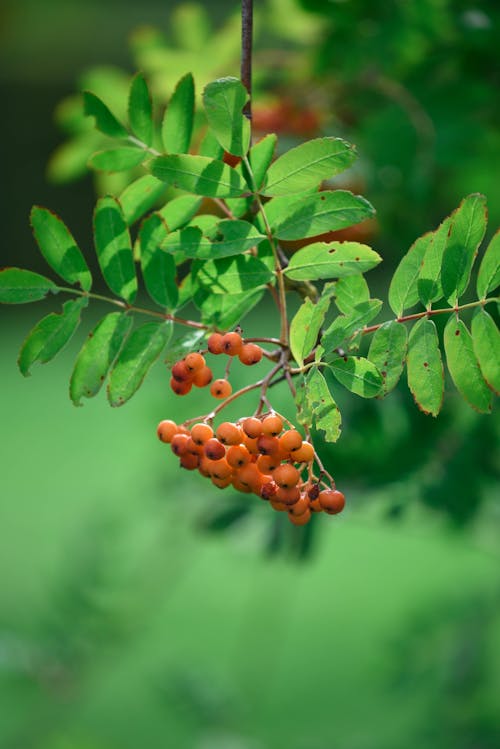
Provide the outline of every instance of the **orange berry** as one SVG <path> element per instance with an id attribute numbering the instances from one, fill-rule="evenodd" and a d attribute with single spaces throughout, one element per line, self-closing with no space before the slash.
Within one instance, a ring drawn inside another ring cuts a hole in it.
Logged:
<path id="1" fill-rule="evenodd" d="M 251 462 L 251 454 L 245 446 L 241 445 L 231 445 L 227 451 L 226 457 L 228 464 L 234 468 L 241 468 Z"/>
<path id="2" fill-rule="evenodd" d="M 337 514 L 341 512 L 345 505 L 345 497 L 341 492 L 331 489 L 320 491 L 319 497 L 319 501 L 324 510 L 329 514 Z"/>
<path id="3" fill-rule="evenodd" d="M 225 488 L 231 485 L 232 483 L 232 476 L 230 475 L 224 479 L 220 479 L 214 476 L 211 477 L 211 480 L 214 485 L 221 489 Z"/>
<path id="4" fill-rule="evenodd" d="M 288 506 L 295 505 L 299 501 L 301 496 L 300 491 L 297 486 L 286 488 L 278 487 L 276 494 L 276 499 L 281 502 Z"/>
<path id="5" fill-rule="evenodd" d="M 186 367 L 189 372 L 193 373 L 200 371 L 206 365 L 205 358 L 201 354 L 196 352 L 192 352 L 185 357 L 184 362 Z"/>
<path id="6" fill-rule="evenodd" d="M 198 445 L 204 445 L 208 440 L 213 438 L 214 433 L 212 428 L 208 424 L 202 423 L 198 423 L 193 426 L 191 430 L 191 437 L 194 442 Z"/>
<path id="7" fill-rule="evenodd" d="M 209 366 L 205 366 L 194 373 L 192 383 L 197 387 L 204 387 L 208 385 L 212 381 L 213 375 L 212 371 Z"/>
<path id="8" fill-rule="evenodd" d="M 228 397 L 232 392 L 232 387 L 230 383 L 225 379 L 217 379 L 211 384 L 210 391 L 213 396 L 218 399 L 223 399 Z"/>
<path id="9" fill-rule="evenodd" d="M 259 451 L 258 450 L 258 444 L 257 446 L 258 441 L 257 439 L 253 439 L 243 434 L 242 442 L 247 448 L 252 455 L 253 456 L 257 456 Z"/>
<path id="10" fill-rule="evenodd" d="M 192 390 L 192 385 L 190 381 L 179 381 L 173 378 L 171 378 L 170 382 L 170 386 L 173 392 L 177 395 L 183 396 L 188 394 Z"/>
<path id="11" fill-rule="evenodd" d="M 211 461 L 205 454 L 201 454 L 198 469 L 201 475 L 205 477 L 210 478 L 209 466 Z"/>
<path id="12" fill-rule="evenodd" d="M 184 361 L 177 361 L 173 366 L 171 371 L 171 375 L 173 379 L 179 382 L 191 382 L 193 377 L 193 373 L 188 369 Z"/>
<path id="13" fill-rule="evenodd" d="M 259 418 L 252 417 L 244 419 L 241 425 L 244 432 L 249 438 L 258 438 L 262 433 L 262 423 Z"/>
<path id="14" fill-rule="evenodd" d="M 306 442 L 302 442 L 302 445 L 297 449 L 290 452 L 291 459 L 295 462 L 301 463 L 304 462 L 310 463 L 314 458 L 314 448 L 310 443 Z"/>
<path id="15" fill-rule="evenodd" d="M 270 504 L 274 510 L 282 512 L 288 511 L 289 509 L 288 505 L 285 504 L 281 502 L 274 498 L 270 498 Z"/>
<path id="16" fill-rule="evenodd" d="M 222 343 L 223 339 L 223 335 L 218 333 L 214 333 L 209 336 L 207 343 L 207 346 L 210 353 L 218 355 L 224 353 L 224 351 Z"/>
<path id="17" fill-rule="evenodd" d="M 289 511 L 292 515 L 297 516 L 304 514 L 302 513 L 310 512 L 309 506 L 310 506 L 309 500 L 306 494 L 302 494 L 298 500 L 289 508 Z"/>
<path id="18" fill-rule="evenodd" d="M 222 443 L 226 445 L 238 445 L 241 443 L 243 436 L 240 427 L 230 422 L 223 422 L 218 427 L 216 431 L 216 438 Z"/>
<path id="19" fill-rule="evenodd" d="M 261 361 L 263 355 L 263 351 L 261 347 L 256 344 L 252 343 L 247 343 L 243 345 L 239 354 L 239 360 L 245 365 L 250 366 L 255 364 Z"/>
<path id="20" fill-rule="evenodd" d="M 280 434 L 283 428 L 283 421 L 279 415 L 275 414 L 272 414 L 265 417 L 262 422 L 262 433 L 268 436 L 275 437 Z"/>
<path id="21" fill-rule="evenodd" d="M 180 466 L 188 470 L 195 470 L 199 465 L 199 460 L 200 460 L 199 456 L 189 452 L 187 452 L 180 456 Z"/>
<path id="22" fill-rule="evenodd" d="M 225 456 L 225 447 L 217 439 L 213 438 L 207 441 L 204 446 L 204 452 L 207 457 L 212 460 L 219 460 Z"/>
<path id="23" fill-rule="evenodd" d="M 297 526 L 301 526 L 305 525 L 310 521 L 311 513 L 310 509 L 306 509 L 302 514 L 298 515 L 294 515 L 292 511 L 289 511 L 288 516 L 290 520 L 293 524 Z"/>
<path id="24" fill-rule="evenodd" d="M 274 481 L 271 480 L 263 484 L 261 488 L 260 495 L 264 500 L 269 500 L 275 496 L 278 488 Z"/>
<path id="25" fill-rule="evenodd" d="M 321 505 L 319 501 L 319 498 L 317 498 L 313 500 L 310 499 L 310 508 L 312 512 L 321 512 L 323 511 L 323 507 Z"/>
<path id="26" fill-rule="evenodd" d="M 260 472 L 255 463 L 250 463 L 238 470 L 237 469 L 236 475 L 241 483 L 249 487 L 251 491 L 260 491 Z"/>
<path id="27" fill-rule="evenodd" d="M 286 452 L 290 452 L 299 449 L 302 445 L 302 436 L 298 431 L 294 429 L 290 429 L 282 434 L 280 438 L 280 447 Z"/>
<path id="28" fill-rule="evenodd" d="M 222 346 L 223 352 L 230 356 L 234 356 L 239 355 L 243 345 L 242 339 L 239 333 L 234 332 L 230 332 L 225 334 L 222 338 Z"/>
<path id="29" fill-rule="evenodd" d="M 189 439 L 188 435 L 184 434 L 176 434 L 171 441 L 171 449 L 174 454 L 178 456 L 184 455 L 187 451 L 187 446 Z"/>
<path id="30" fill-rule="evenodd" d="M 268 435 L 263 435 L 257 439 L 257 445 L 259 452 L 263 455 L 277 455 L 279 451 L 279 441 L 276 437 L 266 436 Z"/>
<path id="31" fill-rule="evenodd" d="M 210 463 L 209 468 L 210 476 L 219 479 L 225 479 L 233 475 L 233 468 L 230 466 L 225 458 L 217 460 Z"/>
<path id="32" fill-rule="evenodd" d="M 243 493 L 252 493 L 252 488 L 246 483 L 241 481 L 237 473 L 232 479 L 232 484 L 235 489 Z"/>
<path id="33" fill-rule="evenodd" d="M 173 437 L 178 433 L 179 429 L 176 423 L 171 420 L 164 420 L 159 423 L 157 430 L 157 435 L 160 440 L 165 443 L 170 443 Z"/>
<path id="34" fill-rule="evenodd" d="M 201 455 L 204 454 L 203 447 L 203 446 L 196 444 L 192 438 L 188 436 L 188 441 L 186 444 L 186 451 L 193 454 L 197 455 Z"/>
<path id="35" fill-rule="evenodd" d="M 273 472 L 273 477 L 278 486 L 284 489 L 288 489 L 296 486 L 300 479 L 300 473 L 292 464 L 284 464 L 277 467 Z"/>
<path id="36" fill-rule="evenodd" d="M 276 454 L 272 455 L 260 455 L 257 459 L 257 466 L 261 472 L 266 473 L 271 473 L 279 466 L 281 462 L 279 456 Z"/>

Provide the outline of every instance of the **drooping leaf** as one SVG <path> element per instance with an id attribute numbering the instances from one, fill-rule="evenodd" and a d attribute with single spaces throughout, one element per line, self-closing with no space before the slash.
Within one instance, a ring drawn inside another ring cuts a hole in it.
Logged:
<path id="1" fill-rule="evenodd" d="M 233 257 L 213 260 L 204 263 L 197 274 L 197 280 L 203 286 L 207 287 L 215 294 L 239 294 L 256 289 L 271 281 L 273 274 L 263 262 L 252 256 L 241 255 Z"/>
<path id="2" fill-rule="evenodd" d="M 483 377 L 488 385 L 495 394 L 500 395 L 500 333 L 492 317 L 484 310 L 484 309 L 477 312 L 472 319 L 471 333 L 474 353 L 478 361 Z"/>
<path id="3" fill-rule="evenodd" d="M 139 178 L 128 185 L 119 196 L 119 200 L 127 226 L 130 226 L 138 220 L 155 205 L 158 200 L 164 193 L 166 188 L 165 184 L 151 175 L 147 174 Z"/>
<path id="4" fill-rule="evenodd" d="M 255 143 L 251 148 L 249 154 L 249 160 L 251 167 L 255 184 L 255 188 L 259 190 L 264 180 L 267 171 L 272 161 L 278 137 L 274 134 L 268 134 Z"/>
<path id="5" fill-rule="evenodd" d="M 370 297 L 370 292 L 366 281 L 363 276 L 359 274 L 340 278 L 335 285 L 336 304 L 338 308 L 342 313 L 347 314 L 358 304 L 368 301 Z"/>
<path id="6" fill-rule="evenodd" d="M 442 297 L 443 293 L 441 283 L 441 271 L 443 256 L 448 240 L 452 217 L 447 217 L 436 230 L 431 233 L 430 241 L 428 245 L 421 263 L 417 284 L 417 290 L 421 302 L 426 306 Z"/>
<path id="7" fill-rule="evenodd" d="M 317 303 L 313 304 L 309 298 L 306 298 L 294 317 L 291 322 L 290 329 L 290 345 L 293 356 L 298 365 L 302 367 L 305 359 L 311 352 L 316 344 L 320 330 L 329 307 L 331 303 L 331 299 L 335 291 L 335 284 L 326 284 L 321 296 Z"/>
<path id="8" fill-rule="evenodd" d="M 419 275 L 424 257 L 432 241 L 433 235 L 429 232 L 416 240 L 401 260 L 392 278 L 389 289 L 388 300 L 391 308 L 398 317 L 401 317 L 404 311 L 414 306 L 419 300 L 418 283 Z"/>
<path id="9" fill-rule="evenodd" d="M 70 397 L 75 406 L 80 406 L 82 397 L 89 398 L 94 397 L 100 390 L 130 330 L 133 321 L 131 317 L 121 312 L 112 312 L 102 318 L 92 332 L 88 336 L 76 359 L 70 381 Z"/>
<path id="10" fill-rule="evenodd" d="M 147 83 L 142 73 L 138 72 L 132 79 L 130 88 L 128 104 L 128 112 L 130 127 L 133 133 L 140 141 L 150 147 L 153 141 L 153 117 L 152 102 Z"/>
<path id="11" fill-rule="evenodd" d="M 424 413 L 437 416 L 441 408 L 444 394 L 444 373 L 436 327 L 432 320 L 424 318 L 416 323 L 410 333 L 408 343 L 407 372 L 408 384 L 417 405 Z"/>
<path id="12" fill-rule="evenodd" d="M 187 258 L 212 259 L 227 257 L 242 253 L 255 246 L 265 239 L 264 235 L 260 234 L 254 226 L 248 222 L 240 220 L 229 220 L 223 219 L 207 230 L 203 231 L 196 227 L 189 227 L 170 234 L 163 245 L 164 250 L 171 253 L 180 252 Z"/>
<path id="13" fill-rule="evenodd" d="M 230 77 L 220 79 L 208 84 L 203 91 L 203 102 L 209 126 L 224 149 L 231 154 L 242 157 L 247 153 L 250 143 L 250 121 L 241 113 L 248 98 L 248 93 L 240 80 Z"/>
<path id="14" fill-rule="evenodd" d="M 366 358 L 355 356 L 345 356 L 331 360 L 329 366 L 333 374 L 340 383 L 350 391 L 364 398 L 371 398 L 380 394 L 383 384 L 383 378 L 376 366 Z"/>
<path id="15" fill-rule="evenodd" d="M 176 283 L 176 265 L 173 256 L 161 250 L 161 245 L 165 240 L 168 234 L 168 230 L 161 216 L 157 213 L 153 213 L 142 223 L 139 234 L 141 253 L 141 267 L 145 285 L 149 295 L 157 304 L 170 310 L 176 307 L 178 300 L 178 291 Z"/>
<path id="16" fill-rule="evenodd" d="M 293 197 L 275 198 L 266 205 L 266 212 L 276 237 L 283 240 L 290 240 L 313 237 L 331 231 L 335 231 L 354 225 L 375 214 L 375 210 L 367 200 L 348 191 L 341 190 L 319 192 L 304 199 L 294 199 Z M 273 204 L 277 205 L 276 210 L 272 210 Z M 269 217 L 272 211 L 274 221 Z"/>
<path id="17" fill-rule="evenodd" d="M 243 194 L 248 189 L 244 181 L 238 172 L 222 162 L 202 156 L 197 156 L 186 154 L 159 156 L 151 162 L 151 171 L 154 176 L 170 185 L 198 195 L 223 198 L 228 197 L 237 197 Z"/>
<path id="18" fill-rule="evenodd" d="M 39 206 L 33 206 L 30 215 L 30 220 L 34 235 L 41 252 L 48 263 L 58 275 L 70 284 L 79 283 L 83 290 L 89 291 L 92 285 L 92 278 L 86 262 L 72 235 L 60 217 L 46 208 Z"/>
<path id="19" fill-rule="evenodd" d="M 337 405 L 334 400 L 323 375 L 317 367 L 313 367 L 304 378 L 297 391 L 297 405 L 300 423 L 307 425 L 313 425 L 316 429 L 324 432 L 326 442 L 336 442 L 340 436 L 341 430 L 341 415 Z"/>
<path id="20" fill-rule="evenodd" d="M 99 263 L 105 280 L 111 290 L 129 303 L 133 302 L 137 293 L 137 283 L 130 234 L 120 205 L 117 199 L 111 196 L 105 196 L 97 201 L 94 213 L 94 240 Z"/>
<path id="21" fill-rule="evenodd" d="M 106 135 L 115 138 L 128 138 L 128 133 L 125 127 L 120 123 L 101 99 L 94 94 L 88 91 L 83 91 L 84 110 L 84 114 L 88 116 L 95 116 L 95 127 Z"/>
<path id="22" fill-rule="evenodd" d="M 143 162 L 147 156 L 147 152 L 140 148 L 124 146 L 124 147 L 100 151 L 93 154 L 89 159 L 88 166 L 98 171 L 109 172 L 116 172 L 123 171 L 134 168 Z"/>
<path id="23" fill-rule="evenodd" d="M 183 358 L 188 353 L 194 352 L 203 347 L 202 344 L 206 336 L 206 332 L 203 330 L 199 330 L 191 329 L 189 332 L 184 334 L 173 341 L 168 347 L 164 361 L 169 368 L 176 362 Z"/>
<path id="24" fill-rule="evenodd" d="M 242 322 L 243 318 L 256 306 L 263 296 L 264 292 L 261 288 L 241 294 L 233 294 L 229 295 L 221 294 L 214 294 L 207 288 L 202 287 L 194 293 L 193 301 L 201 312 L 202 321 L 206 324 L 212 325 L 223 330 L 229 329 Z"/>
<path id="25" fill-rule="evenodd" d="M 373 336 L 368 353 L 368 359 L 375 364 L 383 379 L 382 391 L 381 395 L 385 396 L 395 387 L 399 380 L 403 371 L 406 359 L 408 340 L 407 331 L 404 324 L 392 320 L 386 323 L 376 330 Z"/>
<path id="26" fill-rule="evenodd" d="M 448 242 L 444 253 L 441 274 L 441 281 L 444 294 L 449 303 L 454 305 L 467 287 L 472 267 L 477 251 L 486 231 L 487 217 L 486 199 L 483 195 L 473 194 L 464 199 L 457 210 L 453 214 Z"/>
<path id="27" fill-rule="evenodd" d="M 351 165 L 356 159 L 355 151 L 353 146 L 340 138 L 326 137 L 311 140 L 290 150 L 278 158 L 271 166 L 267 174 L 267 178 L 261 191 L 265 196 L 276 196 L 296 193 L 312 187 L 318 186 L 322 180 L 329 178 L 343 171 Z"/>
<path id="28" fill-rule="evenodd" d="M 349 311 L 347 315 L 338 315 L 324 333 L 321 339 L 321 344 L 325 351 L 330 352 L 334 350 L 353 336 L 372 320 L 376 317 L 382 306 L 382 302 L 377 299 L 371 299 L 356 305 Z"/>
<path id="29" fill-rule="evenodd" d="M 175 198 L 171 200 L 164 206 L 158 212 L 164 220 L 168 228 L 168 232 L 173 232 L 188 223 L 198 211 L 202 202 L 202 198 L 188 195 Z"/>
<path id="30" fill-rule="evenodd" d="M 329 278 L 337 278 L 366 272 L 380 263 L 382 258 L 374 251 L 366 245 L 354 242 L 318 242 L 302 248 L 293 255 L 288 266 L 284 271 L 285 275 L 294 280 L 313 280 Z"/>
<path id="31" fill-rule="evenodd" d="M 82 297 L 64 303 L 61 313 L 51 313 L 42 319 L 29 333 L 22 346 L 18 359 L 18 365 L 21 373 L 25 376 L 29 376 L 31 367 L 36 363 L 46 363 L 53 359 L 64 347 L 69 341 L 78 327 L 80 322 L 82 309 L 88 305 L 88 297 Z"/>
<path id="32" fill-rule="evenodd" d="M 27 303 L 43 299 L 50 292 L 56 294 L 60 290 L 51 280 L 31 271 L 11 267 L 0 269 L 0 303 L 14 304 Z"/>
<path id="33" fill-rule="evenodd" d="M 446 324 L 443 337 L 448 369 L 454 383 L 458 390 L 471 407 L 482 413 L 487 413 L 491 411 L 491 403 L 492 397 L 491 392 L 483 378 L 479 364 L 474 351 L 472 338 L 464 322 L 452 315 Z"/>
<path id="34" fill-rule="evenodd" d="M 487 248 L 479 269 L 477 281 L 477 292 L 480 299 L 484 299 L 490 291 L 495 290 L 500 284 L 500 228 L 492 238 Z"/>
<path id="35" fill-rule="evenodd" d="M 171 97 L 163 119 L 161 132 L 163 145 L 167 154 L 185 154 L 189 149 L 193 128 L 195 93 L 193 75 L 189 73 L 180 79 Z"/>
<path id="36" fill-rule="evenodd" d="M 111 372 L 108 387 L 108 398 L 112 407 L 120 406 L 130 399 L 140 386 L 153 363 L 157 360 L 172 334 L 172 324 L 170 320 L 163 322 L 148 322 L 133 331 L 126 341 Z"/>

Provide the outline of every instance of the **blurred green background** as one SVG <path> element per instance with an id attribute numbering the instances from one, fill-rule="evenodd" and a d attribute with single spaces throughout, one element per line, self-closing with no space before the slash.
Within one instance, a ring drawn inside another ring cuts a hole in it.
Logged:
<path id="1" fill-rule="evenodd" d="M 23 381 L 14 363 L 22 339 L 47 308 L 1 310 L 0 630 L 0 749 L 384 749 L 495 749 L 500 746 L 500 531 L 498 419 L 477 416 L 449 389 L 443 414 L 436 421 L 419 414 L 404 386 L 383 402 L 366 402 L 338 393 L 345 427 L 341 441 L 323 453 L 348 500 L 348 510 L 339 518 L 316 517 L 307 529 L 295 528 L 251 498 L 211 489 L 200 477 L 179 471 L 169 451 L 154 438 L 160 418 L 181 419 L 205 410 L 201 395 L 179 403 L 168 394 L 166 370 L 160 363 L 128 406 L 111 411 L 102 396 L 75 410 L 66 393 L 72 361 L 99 310 L 91 311 L 79 335 L 55 362 Z M 359 1 L 268 0 L 257 5 L 255 69 L 257 124 L 278 129 L 284 146 L 321 133 L 341 135 L 356 143 L 361 157 L 348 186 L 363 193 L 379 210 L 377 226 L 367 228 L 372 243 L 388 262 L 368 280 L 382 298 L 395 263 L 416 236 L 436 225 L 469 192 L 484 191 L 490 202 L 490 236 L 500 221 L 500 199 L 494 183 L 500 152 L 498 125 L 498 4 L 445 0 L 376 4 Z M 201 4 L 10 0 L 0 10 L 0 72 L 4 179 L 2 265 L 15 264 L 46 272 L 42 258 L 36 255 L 27 220 L 32 203 L 48 205 L 63 216 L 83 246 L 90 246 L 90 219 L 96 186 L 91 177 L 57 173 L 52 155 L 59 145 L 90 137 L 69 121 L 73 94 L 94 65 L 112 66 L 116 82 L 143 66 L 159 88 L 170 86 L 188 68 L 206 77 L 238 73 L 238 4 L 215 2 Z M 245 323 L 249 335 L 269 328 L 270 310 L 263 307 Z M 275 408 L 291 413 L 285 389 L 272 394 Z"/>

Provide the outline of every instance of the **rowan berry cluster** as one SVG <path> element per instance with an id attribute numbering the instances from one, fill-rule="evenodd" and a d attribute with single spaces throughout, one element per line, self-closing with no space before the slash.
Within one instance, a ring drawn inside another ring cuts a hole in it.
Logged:
<path id="1" fill-rule="evenodd" d="M 214 380 L 211 368 L 207 366 L 205 358 L 202 353 L 192 352 L 183 359 L 176 362 L 172 367 L 171 374 L 170 387 L 176 395 L 187 395 L 194 385 L 198 387 L 204 387 L 210 384 L 210 391 L 212 396 L 218 399 L 226 399 L 232 392 L 232 387 L 227 377 Z M 208 352 L 216 355 L 225 354 L 231 357 L 238 357 L 239 361 L 245 365 L 250 366 L 256 364 L 262 359 L 263 351 L 261 347 L 254 343 L 244 341 L 238 332 L 231 332 L 224 334 L 214 333 L 207 339 Z"/>
<path id="2" fill-rule="evenodd" d="M 283 418 L 274 411 L 264 416 L 243 418 L 235 423 L 223 422 L 215 429 L 207 422 L 196 423 L 190 428 L 167 419 L 159 423 L 157 433 L 160 440 L 170 444 L 173 453 L 179 457 L 181 467 L 190 470 L 196 470 L 221 489 L 230 486 L 243 493 L 252 493 L 267 501 L 274 510 L 286 512 L 293 525 L 304 525 L 309 522 L 312 513 L 324 511 L 329 514 L 337 514 L 342 511 L 345 503 L 344 495 L 322 481 L 322 471 L 318 478 L 313 475 L 315 452 L 311 443 L 303 440 L 302 436 L 295 428 L 284 429 Z"/>

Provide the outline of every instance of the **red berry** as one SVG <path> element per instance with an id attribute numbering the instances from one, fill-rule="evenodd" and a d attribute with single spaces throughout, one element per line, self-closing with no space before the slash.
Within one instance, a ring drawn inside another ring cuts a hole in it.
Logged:
<path id="1" fill-rule="evenodd" d="M 171 441 L 171 450 L 175 455 L 180 456 L 187 452 L 187 446 L 189 439 L 188 435 L 184 434 L 176 434 Z"/>
<path id="2" fill-rule="evenodd" d="M 173 366 L 171 372 L 172 378 L 180 382 L 191 382 L 193 377 L 193 373 L 188 369 L 184 361 L 177 361 Z"/>
<path id="3" fill-rule="evenodd" d="M 188 394 L 192 388 L 192 384 L 190 381 L 186 381 L 182 382 L 175 379 L 171 378 L 170 382 L 170 386 L 174 393 L 181 396 Z"/>
<path id="4" fill-rule="evenodd" d="M 345 503 L 345 496 L 337 490 L 330 489 L 328 490 L 323 490 L 319 495 L 319 502 L 325 511 L 329 514 L 338 514 L 344 509 Z"/>
<path id="5" fill-rule="evenodd" d="M 204 451 L 206 456 L 211 460 L 218 460 L 224 457 L 226 452 L 225 447 L 217 439 L 213 438 L 207 441 L 204 446 Z"/>

